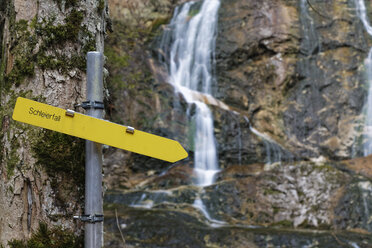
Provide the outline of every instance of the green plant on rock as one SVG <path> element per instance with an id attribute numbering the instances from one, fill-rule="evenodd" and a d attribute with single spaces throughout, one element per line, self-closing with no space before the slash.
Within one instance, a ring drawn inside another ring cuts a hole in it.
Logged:
<path id="1" fill-rule="evenodd" d="M 170 19 L 170 17 L 166 17 L 164 18 L 158 18 L 153 21 L 152 22 L 150 27 L 150 31 L 155 33 L 153 35 L 153 36 L 157 35 L 156 31 L 158 30 L 160 26 L 164 25 L 169 23 Z"/>
<path id="2" fill-rule="evenodd" d="M 200 11 L 200 10 L 196 8 L 192 8 L 192 10 L 191 8 L 188 14 L 188 17 L 192 18 L 193 17 L 197 15 Z"/>
<path id="3" fill-rule="evenodd" d="M 188 17 L 191 18 L 195 16 L 200 13 L 201 7 L 201 2 L 197 2 L 196 4 L 192 5 L 188 13 Z"/>
<path id="4" fill-rule="evenodd" d="M 103 0 L 98 0 L 97 12 L 100 14 L 104 9 L 105 5 L 105 1 Z"/>
<path id="5" fill-rule="evenodd" d="M 272 226 L 283 227 L 289 228 L 293 227 L 293 222 L 289 220 L 281 220 L 283 221 L 276 222 L 273 224 L 272 225 Z"/>
<path id="6" fill-rule="evenodd" d="M 16 240 L 12 240 L 7 243 L 10 248 L 83 248 L 83 239 L 81 236 L 77 236 L 72 232 L 68 230 L 64 230 L 63 228 L 59 227 L 48 228 L 47 224 L 43 223 L 40 223 L 37 232 L 33 234 L 31 238 L 27 241 Z"/>

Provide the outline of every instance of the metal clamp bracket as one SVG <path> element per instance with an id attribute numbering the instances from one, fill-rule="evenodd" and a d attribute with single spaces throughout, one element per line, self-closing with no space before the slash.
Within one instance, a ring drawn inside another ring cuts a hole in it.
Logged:
<path id="1" fill-rule="evenodd" d="M 133 134 L 134 134 L 135 130 L 135 128 L 130 126 L 127 126 L 126 129 L 126 133 Z"/>
<path id="2" fill-rule="evenodd" d="M 102 222 L 104 221 L 104 215 L 100 214 L 90 214 L 92 215 L 87 215 L 75 216 L 72 218 L 77 219 L 78 219 L 83 222 L 87 222 L 91 223 Z"/>
<path id="3" fill-rule="evenodd" d="M 74 117 L 75 113 L 75 111 L 70 109 L 67 109 L 65 113 L 65 115 L 70 117 Z"/>
<path id="4" fill-rule="evenodd" d="M 104 103 L 100 101 L 85 101 L 83 102 L 82 103 L 82 104 L 75 105 L 75 107 L 81 107 L 86 110 L 89 109 L 93 108 L 96 109 L 104 109 Z"/>

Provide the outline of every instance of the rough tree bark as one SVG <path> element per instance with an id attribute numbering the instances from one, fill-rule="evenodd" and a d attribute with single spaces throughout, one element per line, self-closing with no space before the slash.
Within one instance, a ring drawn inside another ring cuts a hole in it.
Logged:
<path id="1" fill-rule="evenodd" d="M 0 152 L 0 245 L 6 246 L 10 239 L 28 239 L 38 227 L 41 221 L 49 225 L 60 225 L 79 234 L 81 224 L 73 220 L 73 215 L 82 213 L 83 202 L 84 164 L 84 144 L 81 140 L 38 128 L 16 123 L 11 117 L 16 98 L 22 96 L 64 108 L 71 108 L 85 99 L 85 55 L 87 51 L 94 50 L 103 51 L 103 41 L 108 13 L 106 0 L 0 0 L 0 7 L 0 111 L 1 115 Z"/>

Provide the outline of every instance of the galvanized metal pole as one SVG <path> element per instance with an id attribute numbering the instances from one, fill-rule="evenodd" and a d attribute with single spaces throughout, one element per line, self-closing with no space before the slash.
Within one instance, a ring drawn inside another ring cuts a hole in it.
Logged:
<path id="1" fill-rule="evenodd" d="M 85 187 L 85 216 L 89 216 L 90 221 L 86 222 L 85 227 L 85 248 L 99 248 L 103 247 L 103 203 L 102 180 L 102 145 L 88 140 L 86 142 Z M 103 97 L 103 54 L 99 52 L 88 52 L 87 57 L 87 101 L 91 108 L 87 108 L 87 115 L 102 119 L 103 113 L 102 105 Z M 96 217 L 100 216 L 102 220 Z"/>

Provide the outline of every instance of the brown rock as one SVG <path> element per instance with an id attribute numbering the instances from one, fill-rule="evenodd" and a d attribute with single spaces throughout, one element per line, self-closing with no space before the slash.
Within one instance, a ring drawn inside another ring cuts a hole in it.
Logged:
<path id="1" fill-rule="evenodd" d="M 370 155 L 366 157 L 355 158 L 350 160 L 343 161 L 342 164 L 344 164 L 346 168 L 351 170 L 368 178 L 372 179 L 372 155 Z"/>

